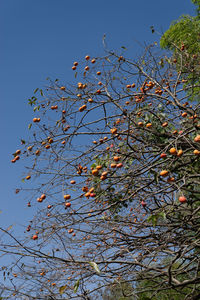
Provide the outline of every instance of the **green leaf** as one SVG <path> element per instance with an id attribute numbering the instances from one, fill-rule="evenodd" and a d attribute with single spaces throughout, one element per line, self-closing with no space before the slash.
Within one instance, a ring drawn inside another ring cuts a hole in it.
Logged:
<path id="1" fill-rule="evenodd" d="M 157 220 L 158 220 L 157 216 L 153 216 L 152 219 L 152 225 L 155 227 L 157 224 Z"/>
<path id="2" fill-rule="evenodd" d="M 122 49 L 126 50 L 128 49 L 124 46 L 121 46 Z"/>
<path id="3" fill-rule="evenodd" d="M 80 281 L 80 279 L 79 279 L 75 282 L 74 287 L 74 293 L 76 293 L 78 289 Z"/>
<path id="4" fill-rule="evenodd" d="M 43 96 L 43 91 L 44 90 L 40 89 L 40 95 Z"/>
<path id="5" fill-rule="evenodd" d="M 94 269 L 99 275 L 100 271 L 98 265 L 94 262 L 89 262 L 90 266 L 94 268 Z"/>
<path id="6" fill-rule="evenodd" d="M 37 93 L 37 92 L 39 89 L 40 88 L 36 88 L 34 91 L 34 94 Z"/>
<path id="7" fill-rule="evenodd" d="M 166 220 L 166 214 L 164 212 L 160 212 L 159 215 L 161 217 L 165 220 Z"/>
<path id="8" fill-rule="evenodd" d="M 32 124 L 31 122 L 28 126 L 28 129 L 31 129 L 32 125 Z"/>
<path id="9" fill-rule="evenodd" d="M 158 216 L 156 215 L 152 215 L 147 218 L 147 222 L 151 222 L 154 228 L 157 224 Z"/>
<path id="10" fill-rule="evenodd" d="M 36 99 L 30 98 L 32 99 L 28 99 L 28 104 L 32 106 L 32 105 L 36 103 Z"/>
<path id="11" fill-rule="evenodd" d="M 76 79 L 78 73 L 76 71 L 74 76 L 75 76 Z"/>
<path id="12" fill-rule="evenodd" d="M 65 286 L 61 286 L 59 289 L 59 292 L 61 296 L 63 294 L 67 287 L 67 285 L 63 285 Z"/>
<path id="13" fill-rule="evenodd" d="M 35 106 L 33 110 L 35 112 L 37 109 L 39 112 L 40 106 L 40 105 L 36 106 Z"/>
<path id="14" fill-rule="evenodd" d="M 96 166 L 96 163 L 94 163 L 90 166 L 93 168 L 97 167 Z"/>
<path id="15" fill-rule="evenodd" d="M 111 62 L 109 58 L 108 57 L 104 58 L 109 62 Z"/>
<path id="16" fill-rule="evenodd" d="M 159 183 L 159 174 L 158 173 L 154 173 L 154 179 L 157 184 Z"/>
<path id="17" fill-rule="evenodd" d="M 147 220 L 149 222 L 151 222 L 154 227 L 156 226 L 159 219 L 160 218 L 161 218 L 165 220 L 166 218 L 166 214 L 163 212 L 158 212 L 158 214 L 155 214 L 148 217 Z"/>

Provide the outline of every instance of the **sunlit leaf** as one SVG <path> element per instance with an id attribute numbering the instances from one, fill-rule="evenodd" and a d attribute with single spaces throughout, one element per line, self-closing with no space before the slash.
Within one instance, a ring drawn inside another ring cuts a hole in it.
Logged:
<path id="1" fill-rule="evenodd" d="M 111 62 L 109 58 L 108 57 L 104 58 L 109 62 Z"/>
<path id="2" fill-rule="evenodd" d="M 65 286 L 61 286 L 59 289 L 59 292 L 61 296 L 63 294 L 67 287 L 67 285 L 63 285 Z"/>
<path id="3" fill-rule="evenodd" d="M 89 262 L 90 266 L 94 268 L 94 269 L 97 273 L 101 273 L 100 272 L 98 265 L 94 262 Z"/>
<path id="4" fill-rule="evenodd" d="M 95 168 L 96 167 L 96 163 L 93 163 L 91 166 L 91 168 Z"/>
<path id="5" fill-rule="evenodd" d="M 34 94 L 37 93 L 37 92 L 39 89 L 40 88 L 36 88 L 34 91 Z"/>
<path id="6" fill-rule="evenodd" d="M 74 293 L 76 293 L 79 287 L 80 279 L 79 279 L 75 282 L 74 287 Z"/>

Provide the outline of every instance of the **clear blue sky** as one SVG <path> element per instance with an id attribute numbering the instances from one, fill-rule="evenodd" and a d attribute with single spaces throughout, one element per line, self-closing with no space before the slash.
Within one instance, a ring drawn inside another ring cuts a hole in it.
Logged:
<path id="1" fill-rule="evenodd" d="M 6 226 L 14 223 L 21 224 L 30 219 L 30 214 L 22 197 L 14 193 L 16 187 L 20 186 L 23 173 L 23 163 L 19 161 L 15 164 L 11 164 L 12 154 L 16 149 L 20 149 L 20 137 L 26 138 L 28 132 L 27 125 L 32 119 L 32 110 L 27 104 L 27 99 L 33 95 L 33 89 L 44 86 L 46 77 L 58 78 L 65 82 L 72 80 L 71 68 L 73 61 L 80 60 L 87 54 L 94 55 L 103 54 L 102 39 L 103 35 L 106 34 L 108 46 L 112 49 L 119 49 L 122 45 L 128 47 L 134 57 L 138 48 L 138 43 L 150 42 L 157 38 L 151 34 L 150 26 L 154 25 L 157 31 L 164 32 L 169 26 L 171 21 L 175 20 L 182 14 L 189 14 L 194 15 L 194 7 L 189 0 L 139 0 L 103 0 L 99 1 L 89 0 L 0 0 L 0 130 L 1 139 L 0 154 L 1 194 L 0 208 L 2 212 L 0 216 L 0 226 Z"/>

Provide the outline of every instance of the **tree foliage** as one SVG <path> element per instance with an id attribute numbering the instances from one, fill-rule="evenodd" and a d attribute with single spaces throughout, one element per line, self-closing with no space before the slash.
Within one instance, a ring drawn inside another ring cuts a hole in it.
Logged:
<path id="1" fill-rule="evenodd" d="M 24 191 L 27 207 L 37 209 L 23 237 L 18 239 L 11 232 L 1 229 L 3 233 L 0 250 L 2 255 L 11 254 L 17 259 L 1 269 L 5 280 L 3 297 L 29 297 L 29 299 L 92 299 L 98 291 L 124 279 L 133 287 L 130 297 L 138 299 L 146 292 L 152 296 L 170 292 L 173 288 L 184 299 L 194 299 L 200 294 L 199 251 L 200 199 L 199 171 L 200 161 L 200 110 L 198 101 L 190 102 L 188 96 L 193 94 L 199 86 L 185 78 L 185 68 L 188 74 L 192 73 L 191 64 L 184 65 L 177 70 L 176 63 L 155 45 L 149 45 L 140 59 L 134 60 L 106 49 L 102 57 L 91 58 L 87 55 L 83 62 L 74 62 L 73 69 L 75 76 L 74 83 L 65 84 L 57 80 L 48 80 L 48 86 L 42 90 L 36 89 L 34 95 L 29 101 L 35 115 L 29 126 L 31 140 L 22 142 L 22 147 L 14 153 L 12 163 L 16 163 L 20 158 L 27 167 L 19 192 Z M 179 54 L 180 58 L 186 55 L 184 48 Z"/>
<path id="2" fill-rule="evenodd" d="M 196 7 L 196 11 L 198 16 L 200 15 L 200 1 L 198 0 L 191 0 L 193 4 L 194 4 L 198 7 Z"/>
<path id="3" fill-rule="evenodd" d="M 135 298 L 133 295 L 133 288 L 130 283 L 121 281 L 122 282 L 115 282 L 110 285 L 111 286 L 106 287 L 102 294 L 100 299 L 105 300 L 135 300 Z"/>
<path id="4" fill-rule="evenodd" d="M 197 7 L 197 11 L 196 9 L 197 15 L 195 16 L 183 15 L 177 20 L 172 22 L 172 23 L 169 29 L 165 32 L 160 41 L 160 44 L 162 48 L 167 48 L 172 50 L 175 51 L 180 50 L 183 45 L 187 48 L 187 52 L 191 55 L 197 55 L 199 52 L 200 44 L 199 46 L 200 38 L 199 34 L 200 24 L 200 16 L 199 12 L 200 6 L 200 1 L 198 0 L 192 0 L 192 4 L 193 2 Z"/>
<path id="5" fill-rule="evenodd" d="M 182 16 L 177 20 L 173 22 L 170 27 L 163 35 L 160 40 L 160 44 L 161 48 L 170 49 L 173 53 L 174 61 L 177 61 L 177 70 L 181 69 L 185 73 L 185 77 L 189 80 L 191 84 L 199 83 L 199 77 L 200 67 L 199 63 L 200 55 L 199 57 L 200 49 L 200 2 L 197 0 L 193 0 L 192 2 L 197 5 L 197 16 L 193 16 L 185 15 Z M 197 87 L 196 93 L 193 93 L 191 100 L 196 97 L 199 93 L 199 89 Z M 180 55 L 181 50 L 185 52 L 185 55 Z M 186 68 L 182 69 L 185 64 Z M 189 64 L 191 66 L 188 68 Z"/>
<path id="6" fill-rule="evenodd" d="M 180 50 L 182 45 L 186 47 L 189 54 L 194 54 L 194 55 L 198 54 L 199 50 L 199 42 L 200 38 L 199 34 L 200 30 L 200 21 L 198 17 L 184 16 L 182 16 L 176 21 L 172 23 L 169 29 L 165 32 L 160 41 L 161 47 L 166 48 L 166 47 L 175 51 Z"/>

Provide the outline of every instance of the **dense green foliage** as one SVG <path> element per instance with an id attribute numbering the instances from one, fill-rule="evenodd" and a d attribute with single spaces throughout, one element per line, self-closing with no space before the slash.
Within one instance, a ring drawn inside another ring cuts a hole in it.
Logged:
<path id="1" fill-rule="evenodd" d="M 167 48 L 176 52 L 181 50 L 180 49 L 183 44 L 184 44 L 186 49 L 189 54 L 194 54 L 194 55 L 198 54 L 198 53 L 200 49 L 200 22 L 199 17 L 183 16 L 181 18 L 176 21 L 172 23 L 170 27 L 164 34 L 161 39 L 160 44 L 162 48 Z"/>
<path id="2" fill-rule="evenodd" d="M 165 32 L 160 41 L 161 48 L 167 48 L 174 51 L 175 52 L 180 49 L 183 44 L 187 49 L 187 50 L 190 55 L 192 54 L 196 55 L 199 53 L 200 47 L 200 1 L 198 0 L 190 0 L 197 6 L 196 11 L 197 15 L 195 16 L 184 15 L 182 16 L 177 20 L 173 21 L 169 29 Z"/>
<path id="3" fill-rule="evenodd" d="M 101 296 L 101 299 L 104 300 L 135 300 L 135 297 L 132 295 L 134 291 L 133 288 L 130 283 L 126 282 L 116 282 L 106 288 Z"/>
<path id="4" fill-rule="evenodd" d="M 194 87 L 193 95 L 190 94 L 190 100 L 197 100 L 197 96 L 199 92 L 200 65 L 199 63 L 200 55 L 199 56 L 200 50 L 200 0 L 191 0 L 197 7 L 196 11 L 198 15 L 194 16 L 184 15 L 177 20 L 172 22 L 171 26 L 169 28 L 160 39 L 160 44 L 161 48 L 169 49 L 173 52 L 172 58 L 176 64 L 177 71 L 184 73 L 189 83 L 193 85 L 197 84 L 198 86 Z M 187 72 L 189 68 L 190 72 Z"/>

